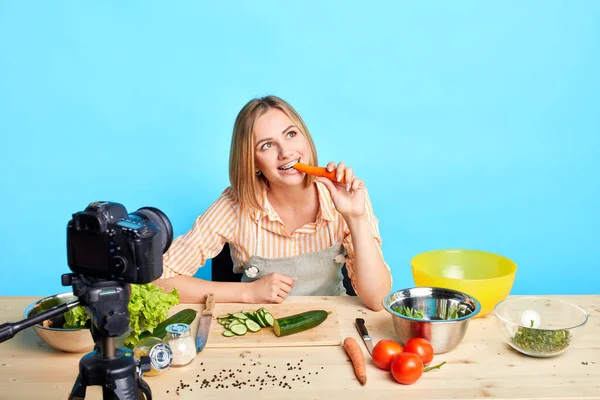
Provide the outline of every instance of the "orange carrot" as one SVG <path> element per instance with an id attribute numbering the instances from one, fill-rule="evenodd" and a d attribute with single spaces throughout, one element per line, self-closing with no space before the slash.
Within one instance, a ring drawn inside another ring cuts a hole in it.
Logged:
<path id="1" fill-rule="evenodd" d="M 365 385 L 367 381 L 366 368 L 366 364 L 363 353 L 358 343 L 354 338 L 349 337 L 344 340 L 343 346 L 346 352 L 350 358 L 353 365 L 354 372 L 357 378 L 361 385 Z"/>
<path id="2" fill-rule="evenodd" d="M 324 177 L 330 179 L 331 181 L 338 182 L 336 178 L 336 170 L 332 171 L 328 171 L 326 167 L 311 166 L 301 163 L 297 163 L 292 167 L 299 171 L 307 174 L 319 177 Z M 345 183 L 345 173 L 342 172 L 342 177 L 339 183 Z"/>

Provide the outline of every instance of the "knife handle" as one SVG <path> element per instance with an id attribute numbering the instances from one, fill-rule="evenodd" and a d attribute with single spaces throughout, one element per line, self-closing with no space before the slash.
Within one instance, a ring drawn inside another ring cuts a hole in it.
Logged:
<path id="1" fill-rule="evenodd" d="M 362 337 L 369 337 L 368 332 L 366 328 L 364 319 L 360 318 L 356 318 L 355 322 L 356 322 L 357 327 L 358 331 Z"/>
<path id="2" fill-rule="evenodd" d="M 209 292 L 206 296 L 205 308 L 202 312 L 201 315 L 211 315 L 213 314 L 214 304 L 214 294 Z"/>

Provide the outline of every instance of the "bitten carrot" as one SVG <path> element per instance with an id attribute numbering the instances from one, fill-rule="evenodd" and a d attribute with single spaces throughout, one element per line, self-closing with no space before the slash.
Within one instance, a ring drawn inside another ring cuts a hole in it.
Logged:
<path id="1" fill-rule="evenodd" d="M 354 368 L 354 372 L 357 378 L 361 385 L 365 385 L 367 381 L 366 368 L 366 364 L 362 350 L 357 342 L 354 338 L 349 337 L 344 340 L 343 346 L 346 352 L 350 358 Z"/>
<path id="2" fill-rule="evenodd" d="M 324 177 L 329 179 L 334 182 L 338 182 L 336 178 L 336 170 L 328 171 L 326 167 L 312 166 L 300 163 L 296 163 L 292 167 L 299 171 L 307 174 L 319 177 Z M 345 183 L 345 173 L 342 172 L 342 177 L 339 183 Z"/>

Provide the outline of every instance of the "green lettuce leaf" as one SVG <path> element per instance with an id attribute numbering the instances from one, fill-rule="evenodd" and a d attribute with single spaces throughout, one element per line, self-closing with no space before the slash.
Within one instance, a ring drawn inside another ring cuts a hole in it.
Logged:
<path id="1" fill-rule="evenodd" d="M 139 335 L 145 331 L 153 332 L 154 328 L 163 321 L 168 318 L 168 312 L 172 306 L 179 304 L 179 294 L 176 288 L 170 293 L 165 292 L 162 288 L 150 283 L 148 284 L 131 284 L 131 297 L 128 305 L 128 309 L 130 317 L 130 324 L 131 332 L 125 339 L 125 345 L 132 347 L 136 345 L 139 341 Z"/>
<path id="2" fill-rule="evenodd" d="M 77 306 L 64 313 L 65 322 L 62 327 L 68 329 L 77 328 L 85 328 L 86 322 L 89 317 L 84 307 L 82 306 Z"/>

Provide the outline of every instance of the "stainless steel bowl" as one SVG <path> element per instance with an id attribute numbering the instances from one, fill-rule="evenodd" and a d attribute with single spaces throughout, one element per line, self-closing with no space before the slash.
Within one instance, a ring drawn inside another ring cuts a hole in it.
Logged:
<path id="1" fill-rule="evenodd" d="M 89 352 L 94 348 L 94 342 L 89 329 L 70 329 L 46 327 L 41 325 L 34 325 L 34 330 L 43 341 L 52 347 L 61 351 L 78 353 Z M 24 317 L 29 317 L 50 309 L 58 305 L 78 300 L 77 297 L 70 292 L 60 294 L 54 295 L 43 298 L 29 305 L 24 312 Z"/>
<path id="2" fill-rule="evenodd" d="M 410 339 L 416 337 L 424 338 L 431 343 L 436 354 L 445 353 L 455 348 L 463 339 L 468 327 L 470 320 L 480 312 L 481 306 L 475 298 L 465 293 L 449 289 L 430 287 L 416 287 L 396 291 L 387 296 L 384 301 L 384 307 L 392 315 L 393 327 L 402 346 Z M 397 311 L 401 306 L 423 311 L 423 318 L 416 318 L 407 316 Z M 451 319 L 449 314 L 457 311 L 458 316 Z"/>

